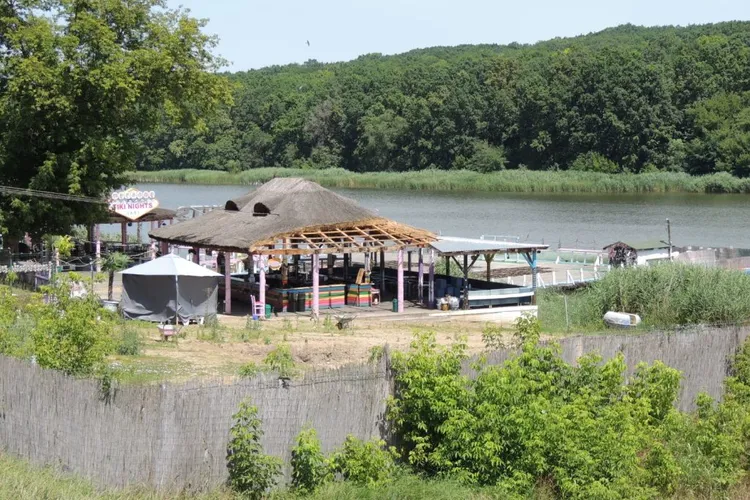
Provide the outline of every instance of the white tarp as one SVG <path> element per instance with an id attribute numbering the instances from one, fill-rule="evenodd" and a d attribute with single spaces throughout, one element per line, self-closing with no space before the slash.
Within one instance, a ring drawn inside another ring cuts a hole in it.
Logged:
<path id="1" fill-rule="evenodd" d="M 218 288 L 219 279 L 222 275 L 175 255 L 170 254 L 129 269 L 122 272 L 123 287 L 121 306 L 124 315 L 129 318 L 160 322 L 172 322 L 177 318 L 183 323 L 216 314 L 217 310 Z"/>

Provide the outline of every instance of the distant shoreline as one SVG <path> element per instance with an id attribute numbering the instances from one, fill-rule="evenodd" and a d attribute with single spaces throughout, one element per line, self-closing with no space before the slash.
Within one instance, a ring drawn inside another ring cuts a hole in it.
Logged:
<path id="1" fill-rule="evenodd" d="M 453 171 L 431 170 L 408 172 L 357 173 L 338 168 L 321 170 L 281 168 L 259 168 L 236 173 L 193 169 L 131 172 L 129 178 L 132 182 L 209 185 L 251 185 L 265 182 L 275 177 L 303 177 L 330 188 L 359 189 L 380 189 L 414 191 L 440 191 L 542 193 L 597 193 L 601 194 L 679 193 L 700 193 L 717 194 L 721 193 L 750 194 L 750 178 L 738 178 L 726 173 L 697 176 L 681 173 L 660 172 L 637 174 L 608 174 L 574 171 L 553 171 L 507 170 L 489 174 L 485 174 L 469 171 Z"/>

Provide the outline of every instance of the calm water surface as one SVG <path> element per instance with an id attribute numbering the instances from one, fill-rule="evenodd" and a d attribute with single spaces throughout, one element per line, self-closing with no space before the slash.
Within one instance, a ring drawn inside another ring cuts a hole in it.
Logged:
<path id="1" fill-rule="evenodd" d="M 627 195 L 468 193 L 445 193 L 373 190 L 335 190 L 383 216 L 450 236 L 477 237 L 484 235 L 514 235 L 524 241 L 541 242 L 553 245 L 599 248 L 617 240 L 639 240 L 666 239 L 666 217 L 672 221 L 672 238 L 676 246 L 691 245 L 750 248 L 750 195 L 695 195 L 691 194 Z M 251 190 L 246 186 L 211 186 L 156 184 L 139 184 L 138 188 L 155 190 L 162 207 L 171 208 L 188 205 L 218 204 Z"/>

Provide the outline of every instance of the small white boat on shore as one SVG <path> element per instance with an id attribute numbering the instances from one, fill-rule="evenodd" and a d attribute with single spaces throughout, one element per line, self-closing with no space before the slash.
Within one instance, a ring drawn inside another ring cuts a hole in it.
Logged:
<path id="1" fill-rule="evenodd" d="M 627 328 L 634 327 L 641 323 L 641 319 L 639 315 L 633 314 L 609 311 L 604 315 L 603 320 L 607 326 L 615 328 Z"/>

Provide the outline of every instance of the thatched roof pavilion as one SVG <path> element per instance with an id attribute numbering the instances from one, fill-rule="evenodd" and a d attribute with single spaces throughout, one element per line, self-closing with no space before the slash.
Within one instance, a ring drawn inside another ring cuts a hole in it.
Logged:
<path id="1" fill-rule="evenodd" d="M 297 178 L 276 178 L 240 198 L 227 201 L 223 210 L 215 210 L 205 215 L 169 226 L 162 227 L 149 233 L 152 238 L 174 244 L 261 255 L 300 255 L 320 253 L 368 253 L 383 249 L 397 250 L 409 247 L 425 247 L 437 239 L 432 233 L 381 217 L 358 205 L 355 201 L 337 194 L 313 182 Z"/>
<path id="2" fill-rule="evenodd" d="M 276 178 L 244 196 L 227 201 L 223 210 L 218 209 L 196 218 L 153 230 L 149 234 L 152 238 L 167 243 L 264 256 L 312 255 L 313 314 L 317 316 L 319 305 L 318 298 L 319 254 L 347 254 L 398 251 L 399 273 L 398 288 L 399 310 L 403 310 L 403 252 L 405 248 L 424 248 L 436 240 L 436 236 L 428 231 L 402 224 L 380 216 L 358 205 L 355 201 L 337 194 L 313 182 L 298 178 Z M 260 302 L 265 302 L 265 274 L 261 271 Z M 230 277 L 227 271 L 226 290 L 230 290 Z"/>

